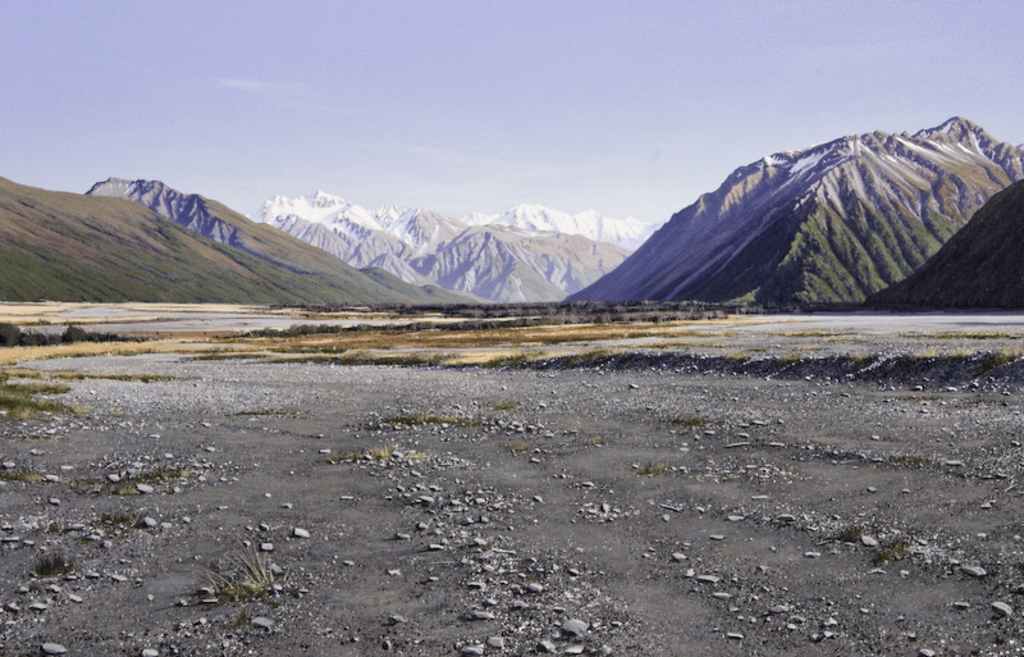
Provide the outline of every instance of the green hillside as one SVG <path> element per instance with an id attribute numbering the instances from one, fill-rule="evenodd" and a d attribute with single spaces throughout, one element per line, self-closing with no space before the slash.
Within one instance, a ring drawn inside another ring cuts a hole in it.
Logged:
<path id="1" fill-rule="evenodd" d="M 379 271 L 371 277 L 323 252 L 271 228 L 253 223 L 216 202 L 206 202 L 214 213 L 237 228 L 236 247 L 219 243 L 186 229 L 131 201 L 50 191 L 23 186 L 0 177 L 0 299 L 8 301 L 50 300 L 111 302 L 138 301 L 258 303 L 443 303 L 464 300 L 443 290 L 414 287 Z"/>
<path id="2" fill-rule="evenodd" d="M 970 222 L 950 239 L 944 246 L 915 273 L 902 282 L 871 297 L 866 303 L 876 306 L 907 306 L 927 308 L 1024 308 L 1024 180 L 993 196 L 974 216 Z"/>

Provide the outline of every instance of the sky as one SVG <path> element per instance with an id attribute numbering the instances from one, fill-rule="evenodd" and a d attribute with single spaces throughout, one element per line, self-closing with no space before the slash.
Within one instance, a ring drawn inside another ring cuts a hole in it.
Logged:
<path id="1" fill-rule="evenodd" d="M 247 215 L 276 194 L 293 197 L 324 190 L 363 207 L 420 206 L 458 219 L 474 211 L 496 214 L 523 202 L 575 213 L 592 209 L 606 216 L 660 222 L 719 186 L 734 169 L 777 151 L 797 150 L 846 135 L 870 132 L 915 132 L 963 115 L 1002 141 L 1024 145 L 1024 12 L 1015 1 L 928 0 L 658 1 L 463 0 L 269 1 L 98 1 L 0 0 L 0 177 L 41 188 L 82 193 L 108 177 L 160 180 L 185 193 L 200 193 Z"/>

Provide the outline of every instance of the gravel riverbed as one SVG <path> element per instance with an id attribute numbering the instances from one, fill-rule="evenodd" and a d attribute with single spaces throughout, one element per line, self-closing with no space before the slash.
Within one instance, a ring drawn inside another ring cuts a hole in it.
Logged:
<path id="1" fill-rule="evenodd" d="M 88 413 L 0 423 L 0 653 L 6 655 L 788 655 L 1019 655 L 1024 605 L 1024 453 L 1019 383 L 965 374 L 934 383 L 928 374 L 847 377 L 836 367 L 784 376 L 640 357 L 579 369 L 454 369 L 194 361 L 170 354 L 35 362 L 34 366 L 102 374 L 161 374 L 170 378 L 143 383 L 100 378 L 76 381 L 60 401 L 88 407 Z M 262 566 L 263 588 L 232 596 L 223 584 L 245 580 L 245 560 Z"/>

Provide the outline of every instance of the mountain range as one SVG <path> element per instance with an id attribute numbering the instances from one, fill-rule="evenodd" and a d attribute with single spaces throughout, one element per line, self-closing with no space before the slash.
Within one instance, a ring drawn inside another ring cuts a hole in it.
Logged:
<path id="1" fill-rule="evenodd" d="M 418 303 L 466 301 L 463 297 L 435 288 L 414 287 L 380 271 L 361 272 L 323 252 L 267 226 L 256 225 L 222 205 L 196 195 L 183 195 L 159 183 L 135 184 L 113 179 L 98 185 L 87 195 L 49 191 L 17 184 L 0 177 L 0 299 L 11 301 L 41 300 L 114 302 L 125 301 L 218 302 L 253 303 Z M 178 217 L 185 226 L 165 218 L 158 211 Z M 143 198 L 155 211 L 127 197 Z"/>
<path id="2" fill-rule="evenodd" d="M 950 239 L 932 258 L 905 280 L 872 296 L 866 301 L 869 305 L 887 307 L 946 308 L 1024 308 L 1024 180 L 996 194 L 978 211 L 967 225 Z"/>
<path id="3" fill-rule="evenodd" d="M 569 296 L 569 300 L 657 300 L 750 301 L 768 303 L 805 302 L 857 302 L 901 280 L 917 269 L 963 226 L 991 196 L 1024 177 L 1024 149 L 998 141 L 972 122 L 956 116 L 939 126 L 910 135 L 879 132 L 844 137 L 803 150 L 777 153 L 735 170 L 718 188 L 677 213 L 615 270 L 586 289 Z"/>
<path id="4" fill-rule="evenodd" d="M 500 215 L 472 214 L 460 220 L 421 208 L 380 207 L 370 211 L 333 195 L 320 192 L 295 199 L 278 196 L 266 201 L 258 211 L 249 215 L 250 220 L 270 225 L 330 253 L 356 267 L 376 267 L 389 272 L 407 282 L 419 285 L 435 284 L 449 290 L 471 294 L 480 299 L 501 302 L 532 301 L 556 301 L 593 283 L 620 263 L 657 228 L 634 219 L 610 219 L 592 211 L 571 215 L 535 205 L 520 205 Z"/>

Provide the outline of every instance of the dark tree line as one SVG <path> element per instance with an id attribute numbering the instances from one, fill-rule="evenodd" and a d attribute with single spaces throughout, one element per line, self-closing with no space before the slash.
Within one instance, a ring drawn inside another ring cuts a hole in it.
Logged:
<path id="1" fill-rule="evenodd" d="M 39 346 L 69 344 L 81 342 L 112 342 L 121 340 L 120 335 L 90 332 L 74 325 L 69 325 L 62 334 L 52 334 L 24 331 L 16 325 L 8 323 L 0 323 L 0 347 L 33 346 Z"/>

